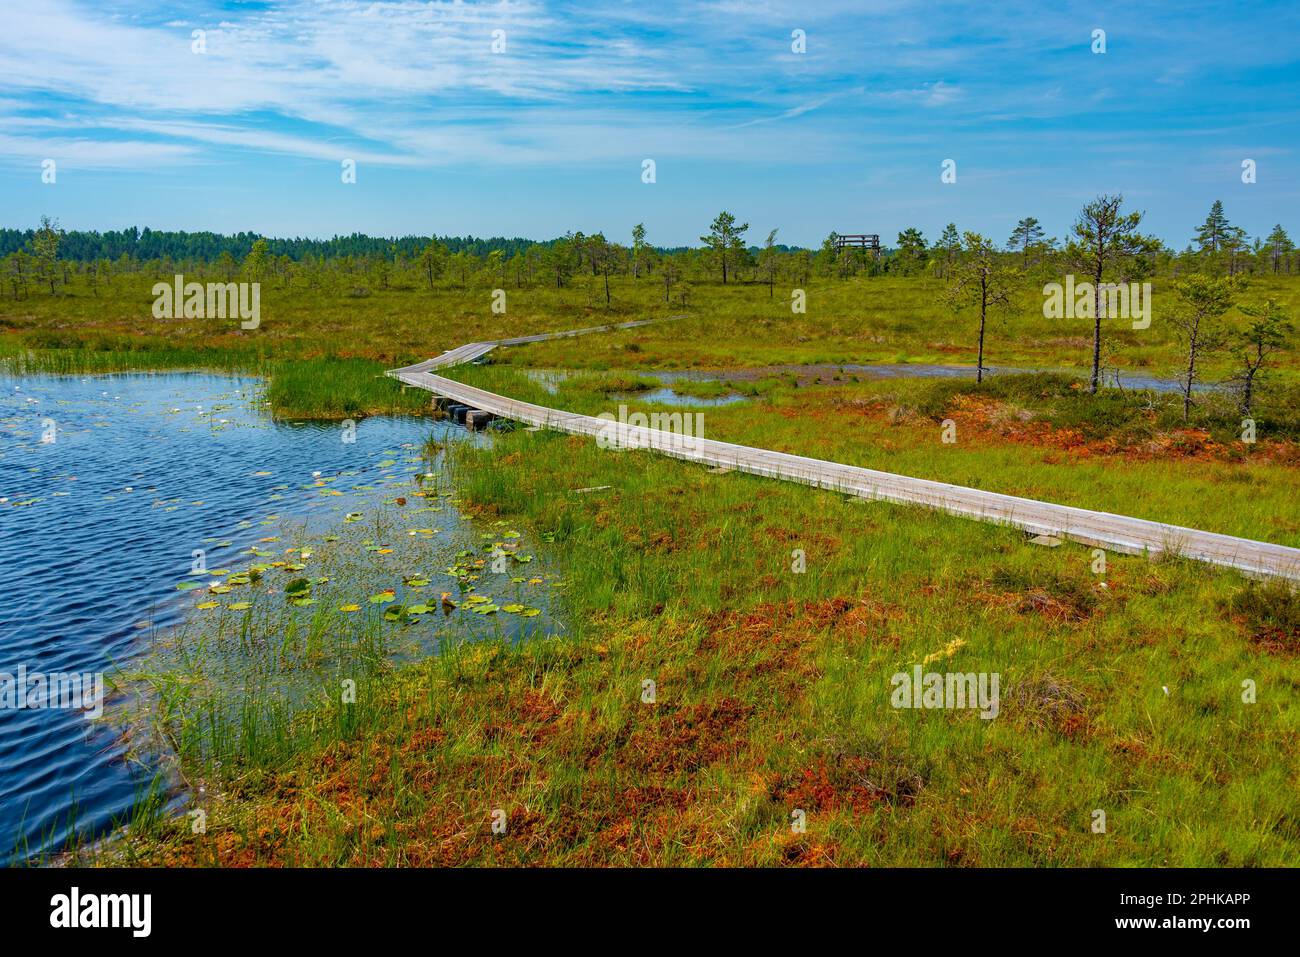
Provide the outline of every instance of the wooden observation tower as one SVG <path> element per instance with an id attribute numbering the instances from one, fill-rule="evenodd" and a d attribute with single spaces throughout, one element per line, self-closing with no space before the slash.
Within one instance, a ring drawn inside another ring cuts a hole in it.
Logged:
<path id="1" fill-rule="evenodd" d="M 879 255 L 880 251 L 879 234 L 840 234 L 836 233 L 834 237 L 834 249 L 837 254 L 846 248 L 861 248 L 871 251 L 873 255 Z"/>

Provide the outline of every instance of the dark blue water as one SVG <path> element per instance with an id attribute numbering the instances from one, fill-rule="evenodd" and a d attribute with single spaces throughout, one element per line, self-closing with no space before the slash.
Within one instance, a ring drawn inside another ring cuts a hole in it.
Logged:
<path id="1" fill-rule="evenodd" d="M 203 550 L 207 569 L 243 570 L 250 563 L 249 550 L 267 537 L 301 538 L 307 532 L 338 530 L 347 514 L 378 509 L 426 472 L 417 445 L 432 434 L 446 441 L 484 441 L 457 427 L 423 420 L 378 417 L 360 420 L 349 443 L 340 424 L 277 423 L 268 418 L 259 382 L 199 373 L 87 377 L 0 377 L 0 673 L 112 672 L 142 654 L 159 635 L 201 614 L 194 609 L 208 594 L 209 579 L 193 573 L 193 552 Z M 60 844 L 73 824 L 85 833 L 100 833 L 129 812 L 154 770 L 124 760 L 125 744 L 112 722 L 88 720 L 78 709 L 0 709 L 0 862 Z M 483 539 L 444 498 L 404 525 L 437 525 L 440 539 L 450 532 Z M 462 615 L 452 619 L 471 632 L 519 628 L 517 618 Z M 390 568 L 377 584 L 358 583 L 359 590 L 387 587 L 394 579 Z M 179 582 L 199 580 L 205 588 L 179 592 Z M 218 597 L 225 604 L 242 596 L 237 591 Z M 426 628 L 462 627 L 442 622 Z"/>

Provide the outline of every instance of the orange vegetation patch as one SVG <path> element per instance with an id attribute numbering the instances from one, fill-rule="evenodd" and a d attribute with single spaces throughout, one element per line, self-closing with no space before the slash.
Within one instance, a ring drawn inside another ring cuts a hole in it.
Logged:
<path id="1" fill-rule="evenodd" d="M 722 649 L 746 649 L 766 646 L 784 649 L 800 644 L 818 634 L 829 630 L 837 637 L 864 638 L 898 644 L 899 638 L 891 629 L 891 624 L 903 618 L 904 614 L 901 608 L 871 599 L 850 598 L 841 596 L 821 601 L 799 601 L 792 599 L 781 602 L 763 604 L 748 612 L 720 612 L 708 618 L 706 635 L 701 644 L 701 652 Z"/>
<path id="2" fill-rule="evenodd" d="M 989 396 L 960 393 L 951 398 L 946 411 L 967 438 L 1004 441 L 1050 449 L 1078 459 L 1096 456 L 1119 456 L 1131 460 L 1166 460 L 1177 458 L 1200 461 L 1257 461 L 1300 467 L 1300 442 L 1260 440 L 1248 449 L 1239 443 L 1219 443 L 1204 429 L 1176 428 L 1148 437 L 1109 436 L 1091 439 L 1078 429 L 1053 426 L 1050 422 L 1037 418 L 1033 412 Z M 825 418 L 828 410 L 839 416 L 871 416 L 894 426 L 921 420 L 920 414 L 884 398 L 842 397 L 830 401 L 830 406 L 806 406 L 782 412 L 790 417 Z M 1147 422 L 1155 424 L 1154 412 L 1145 413 Z"/>
<path id="3" fill-rule="evenodd" d="M 832 841 L 809 841 L 806 835 L 790 835 L 783 838 L 780 858 L 782 863 L 789 866 L 808 867 L 838 867 L 837 855 L 840 851 L 839 845 Z"/>
<path id="4" fill-rule="evenodd" d="M 1251 634 L 1250 639 L 1251 644 L 1258 649 L 1269 653 L 1290 656 L 1300 655 L 1300 633 L 1296 630 L 1273 625 L 1267 625 L 1258 628 Z"/>
<path id="5" fill-rule="evenodd" d="M 1207 430 L 1192 428 L 1180 428 L 1162 432 L 1148 438 L 1127 441 L 1118 436 L 1090 439 L 1077 429 L 1055 427 L 1048 422 L 1034 419 L 1031 413 L 990 397 L 960 394 L 952 399 L 949 406 L 953 418 L 968 434 L 1063 451 L 1076 457 L 1119 456 L 1131 460 L 1168 460 L 1172 458 L 1206 461 L 1241 461 L 1246 454 L 1244 446 L 1215 441 Z M 1260 441 L 1250 449 L 1249 459 L 1289 465 L 1300 465 L 1300 446 L 1291 442 Z"/>
<path id="6" fill-rule="evenodd" d="M 1039 617 L 1053 623 L 1077 623 L 1089 619 L 1096 608 L 1095 604 L 1081 600 L 1078 596 L 1053 594 L 1046 589 L 1036 587 L 1021 591 L 1007 592 L 985 591 L 977 592 L 975 597 L 984 604 L 1005 609 L 1020 615 Z"/>
<path id="7" fill-rule="evenodd" d="M 638 709 L 619 731 L 611 747 L 601 746 L 589 753 L 587 763 L 589 767 L 603 763 L 612 753 L 615 766 L 648 774 L 693 773 L 725 759 L 735 758 L 748 744 L 748 725 L 755 708 L 729 696 L 718 701 L 687 705 L 661 704 Z"/>
<path id="8" fill-rule="evenodd" d="M 823 757 L 786 776 L 777 786 L 777 795 L 784 804 L 807 811 L 830 812 L 840 810 L 867 812 L 887 799 L 885 794 L 870 781 L 869 774 L 874 762 L 864 757 L 840 756 L 832 762 Z"/>

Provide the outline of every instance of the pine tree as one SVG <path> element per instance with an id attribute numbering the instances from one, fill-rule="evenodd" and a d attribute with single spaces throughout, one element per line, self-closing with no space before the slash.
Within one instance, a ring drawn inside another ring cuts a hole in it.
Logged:
<path id="1" fill-rule="evenodd" d="M 47 216 L 42 216 L 40 226 L 33 235 L 30 243 L 37 274 L 42 281 L 48 282 L 51 294 L 55 293 L 55 282 L 57 278 L 57 265 L 59 248 L 64 234 L 57 221 L 53 221 Z"/>
<path id="2" fill-rule="evenodd" d="M 1084 207 L 1072 228 L 1073 237 L 1067 246 L 1067 255 L 1070 261 L 1086 272 L 1094 290 L 1094 326 L 1091 392 L 1095 394 L 1099 389 L 1102 345 L 1103 281 L 1108 270 L 1114 270 L 1133 257 L 1158 247 L 1158 242 L 1137 232 L 1143 216 L 1143 212 L 1121 213 L 1123 195 L 1102 195 Z"/>
<path id="3" fill-rule="evenodd" d="M 898 261 L 901 271 L 905 274 L 911 274 L 920 270 L 924 265 L 926 258 L 927 243 L 919 229 L 911 227 L 898 234 Z"/>
<path id="4" fill-rule="evenodd" d="M 634 279 L 639 278 L 642 264 L 646 249 L 646 231 L 644 224 L 638 223 L 632 228 L 632 270 Z"/>
<path id="5" fill-rule="evenodd" d="M 245 260 L 244 267 L 251 281 L 258 282 L 264 277 L 267 266 L 268 252 L 268 244 L 266 240 L 258 238 L 253 244 L 249 254 Z"/>
<path id="6" fill-rule="evenodd" d="M 1201 253 L 1218 253 L 1222 248 L 1225 240 L 1229 238 L 1231 226 L 1225 215 L 1222 201 L 1216 200 L 1213 204 L 1206 221 L 1198 228 L 1195 239 Z"/>
<path id="7" fill-rule="evenodd" d="M 1283 349 L 1295 330 L 1293 325 L 1277 301 L 1271 298 L 1262 306 L 1240 306 L 1240 311 L 1251 320 L 1250 325 L 1235 337 L 1235 351 L 1239 365 L 1233 380 L 1239 384 L 1240 389 L 1242 414 L 1249 416 L 1263 376 L 1261 370 L 1269 356 L 1276 351 Z"/>
<path id="8" fill-rule="evenodd" d="M 774 244 L 778 229 L 774 228 L 769 233 L 759 257 L 759 266 L 769 286 L 769 299 L 774 297 L 774 283 L 778 262 L 778 254 Z"/>
<path id="9" fill-rule="evenodd" d="M 743 235 L 749 228 L 748 224 L 736 225 L 735 216 L 723 210 L 711 224 L 709 235 L 699 237 L 710 250 L 714 258 L 720 265 L 723 285 L 727 282 L 728 268 L 741 259 L 744 250 Z"/>
<path id="10" fill-rule="evenodd" d="M 963 308 L 972 307 L 977 310 L 979 319 L 977 351 L 977 383 L 983 379 L 986 329 L 990 311 L 995 308 L 1005 309 L 1009 304 L 1017 273 L 1003 264 L 994 244 L 980 234 L 968 231 L 965 235 L 965 254 L 956 270 L 948 292 L 948 302 L 955 312 L 960 312 Z"/>
<path id="11" fill-rule="evenodd" d="M 934 248 L 940 254 L 940 271 L 941 277 L 947 275 L 951 269 L 961 250 L 961 237 L 954 223 L 949 223 L 944 229 Z"/>
<path id="12" fill-rule="evenodd" d="M 1277 274 L 1284 265 L 1289 267 L 1290 254 L 1295 248 L 1294 244 L 1281 224 L 1277 224 L 1266 240 L 1266 245 L 1269 252 L 1273 273 Z"/>
<path id="13" fill-rule="evenodd" d="M 1043 240 L 1044 232 L 1036 218 L 1032 217 L 1025 217 L 1018 222 L 1007 244 L 1009 249 L 1013 251 L 1019 249 L 1022 254 L 1022 261 L 1027 264 L 1029 250 Z"/>

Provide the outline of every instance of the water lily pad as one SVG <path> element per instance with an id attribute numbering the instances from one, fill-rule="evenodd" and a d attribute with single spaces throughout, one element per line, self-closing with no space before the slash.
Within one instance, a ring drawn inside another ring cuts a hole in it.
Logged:
<path id="1" fill-rule="evenodd" d="M 240 611 L 249 609 L 252 603 L 248 601 L 236 601 L 227 606 L 231 610 Z"/>
<path id="2" fill-rule="evenodd" d="M 353 603 L 339 606 L 338 610 L 347 613 L 352 613 L 360 611 L 361 605 Z"/>
<path id="3" fill-rule="evenodd" d="M 395 597 L 395 590 L 389 589 L 371 596 L 369 602 L 377 604 L 390 601 Z"/>
<path id="4" fill-rule="evenodd" d="M 202 583 L 190 581 L 182 581 L 175 586 L 177 590 L 186 591 L 203 587 Z"/>
<path id="5" fill-rule="evenodd" d="M 201 610 L 207 610 L 219 607 L 219 602 L 212 600 L 206 600 L 208 601 L 199 602 L 195 607 Z"/>

